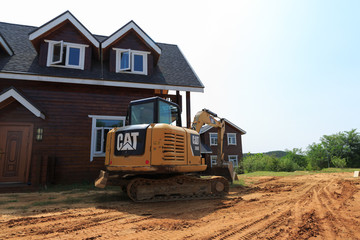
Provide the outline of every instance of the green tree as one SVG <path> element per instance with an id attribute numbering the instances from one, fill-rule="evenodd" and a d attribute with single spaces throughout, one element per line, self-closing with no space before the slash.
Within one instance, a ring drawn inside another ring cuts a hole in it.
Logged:
<path id="1" fill-rule="evenodd" d="M 322 143 L 313 143 L 307 147 L 307 159 L 308 163 L 307 168 L 310 170 L 318 170 L 324 168 L 329 167 L 329 162 L 327 157 L 327 153 Z"/>
<path id="2" fill-rule="evenodd" d="M 304 169 L 306 168 L 308 163 L 307 164 L 307 159 L 305 155 L 304 154 L 301 149 L 295 148 L 294 149 L 290 151 L 291 150 L 286 150 L 286 156 L 282 158 L 284 158 L 287 159 L 292 162 L 296 164 L 298 166 L 295 168 L 300 168 Z"/>
<path id="3" fill-rule="evenodd" d="M 349 166 L 354 167 L 360 167 L 360 134 L 355 130 L 357 129 L 352 129 L 351 131 L 345 132 L 345 136 L 346 136 L 345 140 L 345 144 L 344 148 L 345 152 L 345 157 L 347 161 Z"/>
<path id="4" fill-rule="evenodd" d="M 348 163 L 348 167 L 360 167 L 360 135 L 355 128 L 350 131 L 340 132 L 336 134 L 330 135 L 325 135 L 320 139 L 323 146 L 327 154 L 327 160 L 330 161 L 332 157 L 344 158 Z"/>

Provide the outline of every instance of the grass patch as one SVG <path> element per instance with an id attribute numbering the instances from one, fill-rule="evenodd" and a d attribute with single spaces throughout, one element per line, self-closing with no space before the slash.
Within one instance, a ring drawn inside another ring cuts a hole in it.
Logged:
<path id="1" fill-rule="evenodd" d="M 97 191 L 102 192 L 100 191 L 115 190 L 119 190 L 119 186 L 108 186 L 104 189 L 94 187 L 94 183 L 90 183 L 86 182 L 87 183 L 69 184 L 61 184 L 51 185 L 46 189 L 41 190 L 40 193 L 50 193 L 52 192 L 57 193 L 61 192 L 64 194 L 71 194 L 82 193 L 92 191 Z"/>
<path id="2" fill-rule="evenodd" d="M 241 177 L 256 177 L 267 176 L 278 177 L 291 176 L 306 175 L 311 174 L 311 173 L 307 171 L 303 171 L 287 172 L 280 172 L 262 171 L 258 171 L 256 172 L 248 173 L 241 175 L 238 176 Z M 314 171 L 313 174 L 315 173 Z"/>
<path id="3" fill-rule="evenodd" d="M 40 202 L 35 202 L 30 205 L 32 206 L 46 206 L 55 204 L 59 203 L 56 201 L 38 201 Z"/>
<path id="4" fill-rule="evenodd" d="M 66 199 L 59 202 L 59 203 L 72 204 L 80 203 L 80 202 L 84 201 L 84 200 L 80 198 L 69 197 L 67 198 Z"/>
<path id="5" fill-rule="evenodd" d="M 117 192 L 115 193 L 110 193 L 98 194 L 94 195 L 93 200 L 94 202 L 99 203 L 113 202 L 124 201 L 129 200 L 129 198 L 125 193 Z"/>
<path id="6" fill-rule="evenodd" d="M 51 185 L 46 189 L 41 190 L 41 192 L 65 192 L 63 191 L 74 193 L 84 192 L 96 189 L 94 185 L 95 184 L 85 183 L 82 183 L 78 184 L 61 184 Z"/>
<path id="7" fill-rule="evenodd" d="M 18 200 L 16 199 L 12 199 L 8 200 L 0 201 L 0 205 L 2 205 L 10 203 L 18 202 Z"/>
<path id="8" fill-rule="evenodd" d="M 320 171 L 316 171 L 316 173 L 334 173 L 351 172 L 358 171 L 360 170 L 359 168 L 355 169 L 357 168 L 325 168 Z"/>
<path id="9" fill-rule="evenodd" d="M 338 168 L 324 168 L 324 169 L 317 171 L 304 171 L 284 172 L 280 172 L 264 171 L 260 171 L 238 175 L 239 178 L 268 176 L 275 177 L 298 176 L 301 175 L 309 175 L 321 173 L 333 173 L 352 172 L 360 169 L 348 168 L 342 168 L 344 169 Z"/>
<path id="10" fill-rule="evenodd" d="M 230 188 L 233 187 L 245 186 L 245 182 L 244 179 L 240 179 L 233 181 L 233 182 L 230 186 Z"/>
<path id="11" fill-rule="evenodd" d="M 15 208 L 23 211 L 23 212 L 27 212 L 31 205 L 24 205 L 22 206 L 17 207 Z"/>

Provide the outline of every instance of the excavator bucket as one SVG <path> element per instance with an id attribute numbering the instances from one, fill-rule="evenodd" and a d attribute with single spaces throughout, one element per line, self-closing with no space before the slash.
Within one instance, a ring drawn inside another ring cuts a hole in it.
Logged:
<path id="1" fill-rule="evenodd" d="M 216 165 L 211 168 L 211 175 L 220 176 L 221 176 L 225 177 L 228 181 L 232 183 L 235 180 L 237 180 L 237 175 L 234 170 L 233 167 L 232 163 L 227 164 L 227 163 L 222 164 L 224 165 L 218 166 Z"/>
<path id="2" fill-rule="evenodd" d="M 108 178 L 108 172 L 101 170 L 100 173 L 99 177 L 95 180 L 95 187 L 101 188 L 105 188 Z"/>

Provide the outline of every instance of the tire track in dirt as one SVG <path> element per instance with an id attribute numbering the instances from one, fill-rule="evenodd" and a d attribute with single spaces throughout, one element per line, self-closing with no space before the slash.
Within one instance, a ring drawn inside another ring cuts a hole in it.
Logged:
<path id="1" fill-rule="evenodd" d="M 218 230 L 216 234 L 212 235 L 208 235 L 201 238 L 202 239 L 216 239 L 220 240 L 231 239 L 240 239 L 244 240 L 249 239 L 253 239 L 255 236 L 259 238 L 262 234 L 270 229 L 274 230 L 271 235 L 267 234 L 264 235 L 264 238 L 270 239 L 274 239 L 282 234 L 284 230 L 281 226 L 288 225 L 289 221 L 292 221 L 291 216 L 291 209 L 283 206 L 284 202 L 275 205 L 273 209 L 277 208 L 276 210 L 264 216 L 259 218 L 253 217 L 246 222 L 248 223 L 244 224 L 234 225 L 235 221 L 232 225 L 222 229 Z M 257 213 L 253 215 L 258 215 Z M 261 209 L 258 210 L 261 212 Z"/>
<path id="2" fill-rule="evenodd" d="M 334 185 L 334 181 L 332 181 L 325 186 L 319 189 L 315 194 L 315 200 L 319 207 L 322 216 L 325 220 L 330 226 L 329 233 L 332 233 L 332 237 L 334 238 L 343 232 L 347 231 L 350 235 L 354 235 L 354 231 L 355 229 L 351 229 L 354 224 L 358 225 L 359 224 L 355 219 L 351 218 L 347 215 L 342 214 L 342 211 L 338 210 L 340 206 L 351 197 L 353 196 L 356 191 L 352 186 L 347 183 L 335 184 L 341 186 L 341 200 L 336 202 L 332 201 L 332 199 L 336 199 L 336 197 L 330 193 L 327 189 L 330 185 Z"/>
<path id="3" fill-rule="evenodd" d="M 123 214 L 113 210 L 97 210 L 90 213 L 87 211 L 81 211 L 77 213 L 67 212 L 60 215 L 53 216 L 30 217 L 11 220 L 0 225 L 0 227 L 13 228 L 13 233 L 10 237 L 17 238 L 24 236 L 40 235 L 45 236 L 49 235 L 49 236 L 60 233 L 69 234 L 73 232 L 100 226 L 116 221 L 119 224 L 131 224 L 151 218 L 138 216 L 134 218 L 126 214 Z M 0 240 L 3 236 L 0 233 Z"/>
<path id="4" fill-rule="evenodd" d="M 292 188 L 292 193 L 279 201 L 272 204 L 270 209 L 278 209 L 261 218 L 249 220 L 250 224 L 241 225 L 241 227 L 233 226 L 219 230 L 218 234 L 203 237 L 203 239 L 251 239 L 255 237 L 261 239 L 261 237 L 269 239 L 275 239 L 285 234 L 289 225 L 294 224 L 297 217 L 300 224 L 302 216 L 301 211 L 294 211 L 294 206 L 297 205 L 308 202 L 314 188 L 315 188 L 315 184 L 307 184 L 295 183 Z M 269 192 L 267 191 L 278 193 L 289 191 L 289 184 L 279 183 L 272 183 L 269 185 L 268 181 L 275 181 L 278 179 L 273 179 L 265 181 L 265 185 L 263 188 L 264 182 L 258 185 L 260 192 Z"/>
<path id="5" fill-rule="evenodd" d="M 360 239 L 358 228 L 360 224 L 360 204 L 357 200 L 360 196 L 360 183 L 358 179 L 349 178 L 348 174 L 318 174 L 314 175 L 277 178 L 260 178 L 260 181 L 246 188 L 233 188 L 231 193 L 227 198 L 216 200 L 201 200 L 177 202 L 138 204 L 130 202 L 117 202 L 97 203 L 96 206 L 73 207 L 65 210 L 49 213 L 46 208 L 35 208 L 36 215 L 31 216 L 8 215 L 0 218 L 0 239 L 138 239 L 207 239 L 219 240 L 242 239 L 282 239 L 291 240 L 315 238 L 322 239 Z"/>
<path id="6" fill-rule="evenodd" d="M 356 187 L 353 187 L 343 183 L 335 184 L 337 180 L 331 180 L 329 181 L 321 181 L 315 185 L 307 195 L 308 201 L 301 202 L 301 200 L 295 204 L 296 223 L 298 227 L 296 234 L 292 234 L 293 239 L 299 239 L 304 232 L 310 232 L 315 229 L 316 231 L 327 239 L 335 239 L 341 236 L 347 238 L 356 234 L 353 229 L 352 231 L 353 226 L 358 226 L 358 222 L 339 211 L 339 207 L 346 201 L 354 195 L 354 193 L 358 191 Z M 329 188 L 334 185 L 341 186 L 342 190 L 341 196 L 344 199 L 340 201 L 333 201 L 337 198 L 329 192 Z M 347 234 L 343 236 L 342 232 L 347 232 Z M 299 217 L 301 214 L 301 222 L 299 222 Z M 308 238 L 308 234 L 302 237 Z"/>

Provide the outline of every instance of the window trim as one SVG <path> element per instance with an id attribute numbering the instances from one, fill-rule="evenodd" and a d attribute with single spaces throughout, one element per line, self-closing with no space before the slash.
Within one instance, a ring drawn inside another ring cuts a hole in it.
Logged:
<path id="1" fill-rule="evenodd" d="M 57 64 L 62 62 L 63 48 L 63 41 L 58 41 L 60 42 L 54 42 L 51 47 L 51 53 L 52 53 L 50 58 L 50 62 L 51 66 L 53 64 Z M 54 61 L 54 53 L 53 55 L 54 51 L 54 46 L 57 45 L 60 44 L 60 57 L 59 55 L 60 59 L 58 61 Z"/>
<path id="2" fill-rule="evenodd" d="M 45 40 L 48 44 L 47 65 L 45 66 L 50 67 L 55 67 L 68 68 L 79 69 L 84 70 L 85 60 L 85 48 L 90 46 L 88 45 L 80 44 L 61 41 Z M 80 50 L 79 57 L 79 65 L 70 65 L 69 62 L 69 54 L 70 48 L 76 48 Z M 59 61 L 53 61 L 52 62 L 53 58 L 54 45 L 61 43 L 61 52 L 60 54 L 61 56 Z M 63 62 L 64 47 L 66 47 L 66 54 L 65 65 L 59 65 L 57 64 Z"/>
<path id="3" fill-rule="evenodd" d="M 122 51 L 121 50 L 118 54 L 120 55 L 118 57 L 119 61 L 117 63 L 119 64 L 118 69 L 119 67 L 119 71 L 124 71 L 131 70 L 131 54 L 130 49 Z M 127 52 L 128 54 L 128 66 L 124 68 L 121 67 L 122 59 L 122 53 L 126 53 Z"/>
<path id="4" fill-rule="evenodd" d="M 99 120 L 122 120 L 125 126 L 126 117 L 124 116 L 114 116 L 94 115 L 88 115 L 89 118 L 92 118 L 91 137 L 90 156 L 90 162 L 92 162 L 94 157 L 105 157 L 105 153 L 104 153 L 97 151 L 96 150 L 96 137 L 97 131 L 98 129 L 102 129 L 102 133 L 103 135 L 104 128 L 98 127 L 96 127 L 96 121 Z M 102 143 L 104 140 L 105 139 L 102 139 Z M 103 144 L 100 145 L 103 146 Z"/>
<path id="5" fill-rule="evenodd" d="M 238 167 L 239 166 L 238 155 L 228 155 L 228 162 L 232 162 L 230 159 L 232 157 L 236 157 L 236 163 L 237 163 L 235 166 L 233 162 L 233 168 L 234 167 Z"/>
<path id="6" fill-rule="evenodd" d="M 228 145 L 237 145 L 236 133 L 227 133 L 227 139 Z M 230 136 L 234 136 L 235 142 L 236 143 L 230 143 L 229 139 L 232 137 Z"/>
<path id="7" fill-rule="evenodd" d="M 218 140 L 217 137 L 218 139 L 218 134 L 216 133 L 209 133 L 209 136 L 210 146 L 217 146 L 218 144 Z M 216 145 L 215 143 L 214 145 L 211 140 L 215 134 L 217 141 Z"/>
<path id="8" fill-rule="evenodd" d="M 81 67 L 82 63 L 82 58 L 81 60 L 82 52 L 82 48 L 80 47 L 69 45 L 67 45 L 66 49 L 66 53 L 65 66 L 69 67 L 73 67 L 76 68 Z M 71 48 L 75 49 L 79 49 L 79 64 L 77 65 L 73 65 L 69 63 L 70 59 L 70 50 Z"/>
<path id="9" fill-rule="evenodd" d="M 115 63 L 116 65 L 116 69 L 115 69 L 117 73 L 121 73 L 138 74 L 147 75 L 148 71 L 148 60 L 147 62 L 148 56 L 146 56 L 152 52 L 133 50 L 129 49 L 113 48 L 113 50 L 115 50 L 116 55 L 116 59 Z M 132 55 L 139 55 L 143 56 L 143 71 L 135 71 L 134 68 L 134 56 Z M 130 64 L 129 68 L 123 69 L 121 69 L 121 53 L 123 53 L 124 52 L 129 52 L 129 66 Z"/>
<path id="10" fill-rule="evenodd" d="M 217 160 L 217 155 L 210 155 L 210 164 L 212 168 L 213 165 L 213 161 L 214 159 L 216 164 Z"/>

